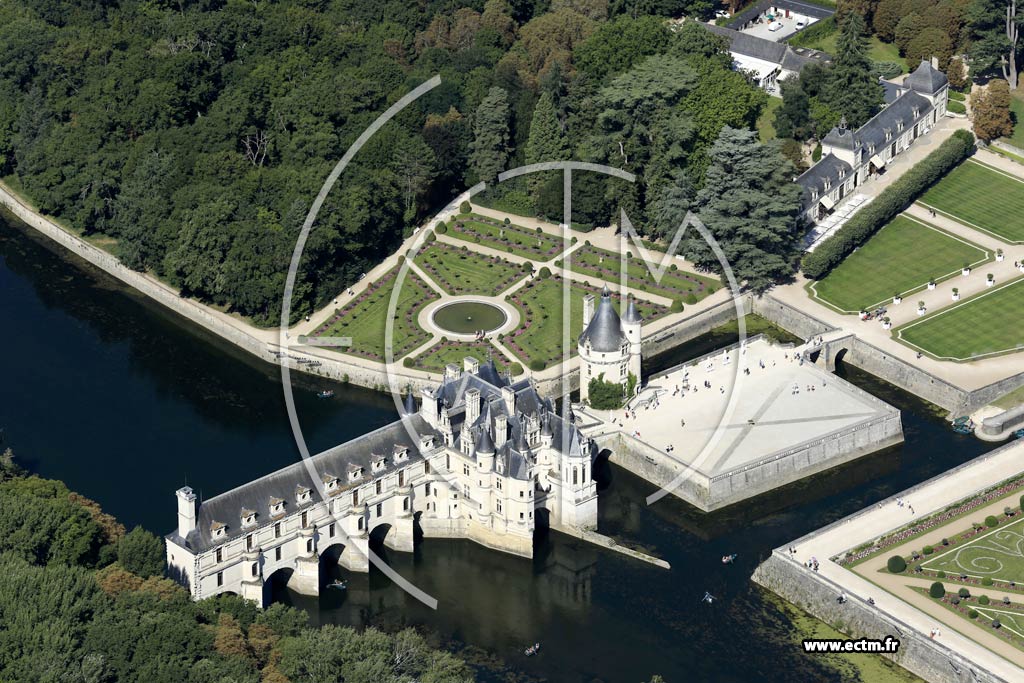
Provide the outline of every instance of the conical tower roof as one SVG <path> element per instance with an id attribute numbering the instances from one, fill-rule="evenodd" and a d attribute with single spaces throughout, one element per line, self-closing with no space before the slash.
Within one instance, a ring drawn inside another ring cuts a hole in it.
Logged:
<path id="1" fill-rule="evenodd" d="M 486 454 L 490 455 L 495 453 L 495 446 L 489 430 L 489 426 L 485 425 L 481 429 L 476 441 L 475 449 L 478 454 Z"/>
<path id="2" fill-rule="evenodd" d="M 622 329 L 621 321 L 612 303 L 610 293 L 606 285 L 602 292 L 600 302 L 591 320 L 579 339 L 579 345 L 585 345 L 588 341 L 592 350 L 598 352 L 617 352 L 625 339 Z"/>
<path id="3" fill-rule="evenodd" d="M 623 321 L 627 323 L 639 323 L 643 321 L 643 319 L 640 315 L 635 302 L 635 298 L 630 294 Z"/>
<path id="4" fill-rule="evenodd" d="M 406 395 L 404 403 L 404 412 L 408 415 L 412 415 L 416 413 L 416 404 L 415 399 L 411 391 Z"/>

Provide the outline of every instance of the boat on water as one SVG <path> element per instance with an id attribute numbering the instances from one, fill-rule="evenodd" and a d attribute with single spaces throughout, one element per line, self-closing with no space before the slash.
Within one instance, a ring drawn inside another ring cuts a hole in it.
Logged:
<path id="1" fill-rule="evenodd" d="M 721 560 L 723 564 L 729 564 L 733 563 L 737 556 L 738 555 L 734 553 L 729 555 L 723 556 Z"/>
<path id="2" fill-rule="evenodd" d="M 1024 428 L 1016 430 L 1012 435 L 1016 438 L 1024 438 Z"/>
<path id="3" fill-rule="evenodd" d="M 347 589 L 347 582 L 340 580 L 336 580 L 332 582 L 326 587 L 335 589 L 342 590 Z"/>
<path id="4" fill-rule="evenodd" d="M 962 434 L 969 434 L 973 433 L 975 425 L 969 416 L 962 416 L 952 421 L 952 429 L 955 433 Z"/>
<path id="5" fill-rule="evenodd" d="M 324 390 L 317 393 L 317 397 L 320 399 L 328 399 L 334 397 L 334 390 Z"/>

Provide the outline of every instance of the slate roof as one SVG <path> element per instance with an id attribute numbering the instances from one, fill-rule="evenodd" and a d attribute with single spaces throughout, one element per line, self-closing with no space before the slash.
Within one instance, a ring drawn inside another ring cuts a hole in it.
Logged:
<path id="1" fill-rule="evenodd" d="M 734 15 L 729 22 L 729 26 L 741 26 L 755 19 L 761 14 L 772 7 L 776 7 L 820 20 L 832 16 L 836 10 L 798 0 L 763 0 Z"/>
<path id="2" fill-rule="evenodd" d="M 318 489 L 314 477 L 326 483 L 337 478 L 339 487 L 329 495 L 348 491 L 404 466 L 416 456 L 422 456 L 417 435 L 434 435 L 436 444 L 443 444 L 443 436 L 427 423 L 420 412 L 402 418 L 411 421 L 411 430 L 400 420 L 316 455 L 309 459 L 315 473 L 312 479 L 305 462 L 298 462 L 200 503 L 196 528 L 183 540 L 174 531 L 167 538 L 194 551 L 203 552 L 274 523 L 270 508 L 275 500 L 284 500 L 284 515 L 290 515 L 321 500 L 319 494 L 302 503 L 298 502 L 299 494 L 306 489 Z M 465 413 L 465 391 L 472 387 L 480 390 L 483 412 L 469 432 L 478 450 L 495 452 L 495 464 L 509 477 L 527 481 L 533 457 L 526 434 L 528 418 L 535 416 L 550 429 L 554 447 L 560 449 L 566 440 L 568 453 L 581 454 L 580 431 L 554 413 L 552 401 L 541 397 L 527 378 L 514 384 L 498 373 L 492 362 L 480 367 L 480 372 L 445 381 L 435 393 L 440 404 L 447 407 L 455 435 L 455 449 L 459 450 Z M 495 415 L 505 415 L 508 432 L 506 440 L 499 449 L 494 444 Z M 510 415 L 500 391 L 503 386 L 511 386 L 516 395 L 515 413 Z M 256 513 L 256 524 L 242 527 L 242 518 L 248 512 Z M 406 448 L 410 457 L 397 464 L 392 454 Z M 373 474 L 371 463 L 383 458 L 385 468 Z M 224 535 L 213 539 L 216 522 L 226 527 Z M 363 476 L 350 483 L 348 472 L 361 469 Z"/>
<path id="3" fill-rule="evenodd" d="M 902 95 L 905 89 L 899 85 L 893 83 L 889 81 L 879 78 L 879 81 L 883 88 L 883 98 L 886 105 L 889 105 Z"/>
<path id="4" fill-rule="evenodd" d="M 798 72 L 811 63 L 831 63 L 831 56 L 823 52 L 807 48 L 793 48 L 786 44 L 777 42 L 724 27 L 712 25 L 705 26 L 712 33 L 726 38 L 729 42 L 729 52 L 774 63 L 789 71 Z"/>
<path id="5" fill-rule="evenodd" d="M 925 93 L 931 95 L 937 92 L 944 86 L 948 84 L 948 78 L 940 71 L 931 65 L 930 61 L 922 60 L 917 69 L 903 80 L 903 86 L 917 92 Z"/>
<path id="6" fill-rule="evenodd" d="M 836 187 L 843 179 L 840 173 L 840 169 L 848 175 L 853 169 L 847 162 L 843 161 L 831 153 L 821 158 L 819 162 L 810 168 L 797 178 L 796 182 L 804 189 L 804 203 L 811 202 L 811 189 L 817 189 L 820 195 L 825 193 L 825 179 L 831 179 L 830 189 Z"/>
<path id="7" fill-rule="evenodd" d="M 587 327 L 579 338 L 579 344 L 583 345 L 589 341 L 591 349 L 598 352 L 615 352 L 619 350 L 626 338 L 622 330 L 621 321 L 612 303 L 609 290 L 605 286 L 596 310 Z"/>
<path id="8" fill-rule="evenodd" d="M 637 309 L 634 297 L 630 296 L 625 314 L 622 320 L 628 323 L 633 323 L 642 322 L 643 320 Z"/>

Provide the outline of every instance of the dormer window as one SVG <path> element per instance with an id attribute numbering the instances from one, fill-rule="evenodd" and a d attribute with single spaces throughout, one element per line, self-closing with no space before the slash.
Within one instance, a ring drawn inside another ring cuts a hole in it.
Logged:
<path id="1" fill-rule="evenodd" d="M 381 455 L 373 455 L 371 460 L 372 472 L 375 474 L 380 472 L 384 470 L 386 465 L 386 459 Z"/>
<path id="2" fill-rule="evenodd" d="M 897 123 L 897 129 L 898 131 L 902 131 L 904 127 L 904 124 L 902 120 L 898 120 Z"/>
<path id="3" fill-rule="evenodd" d="M 819 193 L 817 189 L 812 189 L 811 194 L 812 200 L 817 200 L 819 195 Z"/>
<path id="4" fill-rule="evenodd" d="M 870 143 L 869 146 L 869 153 L 873 155 L 875 152 L 875 145 L 874 143 Z"/>
<path id="5" fill-rule="evenodd" d="M 295 494 L 296 500 L 298 504 L 304 504 L 309 502 L 312 500 L 310 488 L 301 485 L 296 487 Z"/>
<path id="6" fill-rule="evenodd" d="M 840 179 L 844 178 L 846 174 L 846 170 L 845 169 L 840 167 L 839 169 L 838 167 L 838 173 Z"/>
<path id="7" fill-rule="evenodd" d="M 424 452 L 433 450 L 434 446 L 434 439 L 433 435 L 421 435 L 420 440 L 420 450 Z"/>
<path id="8" fill-rule="evenodd" d="M 285 502 L 283 499 L 275 497 L 271 497 L 269 505 L 270 512 L 272 516 L 284 514 L 285 510 Z"/>
<path id="9" fill-rule="evenodd" d="M 824 178 L 824 185 L 825 191 L 829 189 L 831 185 L 831 181 L 828 177 Z"/>
<path id="10" fill-rule="evenodd" d="M 885 132 L 885 137 L 886 141 L 890 140 L 892 136 L 892 132 L 890 129 L 886 129 Z"/>
<path id="11" fill-rule="evenodd" d="M 241 519 L 243 527 L 249 527 L 255 525 L 256 521 L 256 512 L 252 510 L 243 508 L 241 512 Z"/>
<path id="12" fill-rule="evenodd" d="M 409 451 L 407 447 L 402 445 L 396 444 L 393 451 L 394 461 L 397 463 L 404 462 L 408 459 Z"/>
<path id="13" fill-rule="evenodd" d="M 912 109 L 913 117 L 916 118 L 920 115 L 920 111 L 919 107 L 915 106 Z"/>
<path id="14" fill-rule="evenodd" d="M 348 477 L 350 482 L 358 481 L 363 475 L 363 468 L 357 465 L 351 464 L 348 467 Z"/>
<path id="15" fill-rule="evenodd" d="M 224 523 L 217 521 L 213 521 L 211 524 L 211 534 L 214 539 L 218 539 L 222 538 L 226 536 L 226 526 Z"/>

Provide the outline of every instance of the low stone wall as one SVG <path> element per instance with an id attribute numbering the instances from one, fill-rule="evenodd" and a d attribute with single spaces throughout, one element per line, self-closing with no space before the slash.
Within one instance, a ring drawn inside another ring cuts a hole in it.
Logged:
<path id="1" fill-rule="evenodd" d="M 799 310 L 768 295 L 763 295 L 759 297 L 751 297 L 751 311 L 804 340 L 833 331 L 835 328 L 827 323 Z"/>
<path id="2" fill-rule="evenodd" d="M 984 419 L 981 428 L 983 435 L 987 436 L 996 437 L 1004 434 L 1009 431 L 1019 427 L 1024 426 L 1024 404 L 996 415 Z"/>
<path id="3" fill-rule="evenodd" d="M 892 355 L 856 337 L 851 337 L 840 341 L 836 345 L 848 347 L 844 360 L 896 386 L 931 402 L 953 413 L 962 412 L 967 404 L 968 392 L 910 363 Z"/>
<path id="4" fill-rule="evenodd" d="M 835 599 L 844 589 L 818 573 L 808 571 L 780 550 L 775 550 L 767 560 L 757 567 L 752 577 L 753 581 L 853 638 L 883 639 L 887 636 L 899 639 L 901 644 L 898 653 L 884 655 L 911 672 L 933 683 L 1000 683 L 1004 680 L 970 662 L 938 641 L 918 632 L 905 623 L 886 614 L 879 609 L 856 597 L 851 597 L 841 605 Z"/>
<path id="5" fill-rule="evenodd" d="M 649 358 L 664 351 L 669 350 L 736 319 L 737 315 L 737 307 L 735 301 L 730 299 L 679 321 L 643 340 L 642 353 Z M 740 303 L 740 307 L 745 315 L 750 313 L 750 296 L 742 296 Z"/>
<path id="6" fill-rule="evenodd" d="M 965 408 L 962 414 L 967 414 L 1000 398 L 1024 385 L 1024 372 L 997 381 L 969 393 L 965 400 Z"/>

